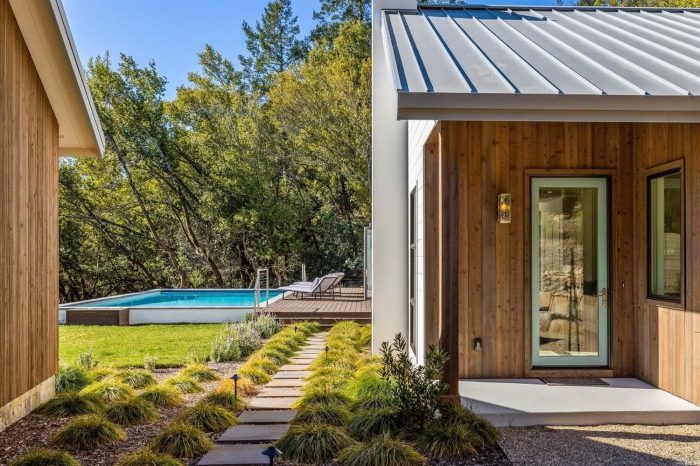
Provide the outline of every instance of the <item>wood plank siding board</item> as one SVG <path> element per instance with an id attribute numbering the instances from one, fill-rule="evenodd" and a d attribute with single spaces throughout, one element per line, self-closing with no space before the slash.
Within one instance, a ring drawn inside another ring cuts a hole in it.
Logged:
<path id="1" fill-rule="evenodd" d="M 0 4 L 0 82 L 0 184 L 0 381 L 0 407 L 53 376 L 58 366 L 58 199 L 58 124 L 11 9 L 7 1 L 3 0 Z"/>
<path id="2" fill-rule="evenodd" d="M 441 141 L 439 159 L 456 170 L 456 195 L 433 197 L 436 182 L 429 182 L 433 148 L 426 146 L 425 226 L 426 262 L 426 308 L 438 306 L 443 319 L 452 319 L 448 304 L 457 309 L 458 348 L 452 350 L 459 358 L 457 369 L 459 378 L 516 377 L 555 375 L 635 376 L 696 403 L 700 403 L 700 276 L 694 269 L 700 262 L 700 124 L 663 123 L 519 122 L 442 121 L 438 126 Z M 606 176 L 609 180 L 610 212 L 610 359 L 608 368 L 558 369 L 532 369 L 530 358 L 530 181 L 532 176 Z M 647 176 L 654 167 L 674 162 L 683 164 L 685 207 L 685 297 L 681 306 L 647 299 L 646 221 Z M 496 197 L 501 191 L 512 194 L 512 223 L 501 225 L 496 222 Z M 474 338 L 483 339 L 483 352 L 473 351 Z M 457 285 L 453 296 L 437 283 Z M 458 242 L 453 243 L 452 222 L 456 222 Z M 429 226 L 440 216 L 440 229 Z M 454 219 L 448 221 L 443 218 L 451 212 Z M 458 257 L 457 265 L 449 260 Z"/>

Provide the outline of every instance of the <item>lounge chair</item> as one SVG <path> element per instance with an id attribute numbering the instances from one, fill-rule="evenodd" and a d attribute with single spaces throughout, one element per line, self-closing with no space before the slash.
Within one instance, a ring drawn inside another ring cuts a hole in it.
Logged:
<path id="1" fill-rule="evenodd" d="M 335 276 L 336 278 L 335 282 L 330 285 L 326 292 L 331 291 L 335 296 L 335 290 L 338 289 L 341 295 L 343 291 L 340 291 L 340 285 L 345 276 L 345 274 L 341 272 L 336 273 L 331 273 L 326 276 Z M 295 282 L 290 286 L 310 286 L 315 282 Z"/>
<path id="2" fill-rule="evenodd" d="M 320 297 L 331 289 L 332 286 L 337 283 L 337 274 L 331 274 L 320 278 L 316 278 L 312 283 L 306 283 L 294 284 L 284 287 L 280 287 L 279 289 L 285 292 L 292 292 L 295 294 L 301 294 L 302 296 L 309 294 L 314 297 Z"/>

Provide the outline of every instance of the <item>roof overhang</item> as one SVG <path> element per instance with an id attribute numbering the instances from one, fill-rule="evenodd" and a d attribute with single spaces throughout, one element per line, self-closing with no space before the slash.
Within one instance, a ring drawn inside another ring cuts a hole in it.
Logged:
<path id="1" fill-rule="evenodd" d="M 100 156 L 104 153 L 105 141 L 99 120 L 67 21 L 63 7 L 60 0 L 9 0 L 10 4 L 59 125 L 59 155 L 68 156 Z"/>

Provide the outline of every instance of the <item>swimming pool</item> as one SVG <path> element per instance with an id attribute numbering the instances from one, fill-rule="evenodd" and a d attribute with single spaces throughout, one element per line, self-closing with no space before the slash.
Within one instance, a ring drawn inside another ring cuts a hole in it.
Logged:
<path id="1" fill-rule="evenodd" d="M 59 305 L 59 323 L 100 323 L 120 325 L 155 323 L 210 323 L 242 320 L 245 314 L 254 310 L 255 302 L 255 291 L 251 289 L 158 289 L 148 291 Z M 283 291 L 271 289 L 267 293 L 264 289 L 260 292 L 261 308 L 282 297 Z"/>

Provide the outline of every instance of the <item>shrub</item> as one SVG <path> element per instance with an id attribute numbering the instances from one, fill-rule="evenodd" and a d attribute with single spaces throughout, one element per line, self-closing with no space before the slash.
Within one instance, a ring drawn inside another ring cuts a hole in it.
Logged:
<path id="1" fill-rule="evenodd" d="M 242 411 L 245 407 L 245 402 L 240 397 L 236 398 L 233 390 L 216 389 L 206 395 L 203 399 L 204 402 L 216 406 L 232 411 L 237 412 Z"/>
<path id="2" fill-rule="evenodd" d="M 62 417 L 78 415 L 93 414 L 100 412 L 103 407 L 99 398 L 94 395 L 87 395 L 74 392 L 64 392 L 57 395 L 57 396 L 38 407 L 35 412 L 39 414 L 51 416 Z"/>
<path id="3" fill-rule="evenodd" d="M 448 357 L 446 353 L 437 350 L 435 346 L 431 345 L 425 355 L 425 365 L 414 365 L 408 353 L 405 339 L 401 334 L 397 334 L 391 346 L 386 342 L 381 344 L 382 364 L 381 376 L 387 381 L 390 388 L 392 398 L 399 410 L 404 425 L 411 430 L 421 430 L 426 423 L 433 419 L 441 403 L 441 397 L 446 389 L 446 385 L 440 381 L 443 369 Z"/>
<path id="4" fill-rule="evenodd" d="M 8 466 L 79 466 L 79 463 L 69 454 L 65 452 L 43 448 L 41 449 L 34 450 L 10 462 Z"/>
<path id="5" fill-rule="evenodd" d="M 249 322 L 262 338 L 268 338 L 278 332 L 282 329 L 282 325 L 281 321 L 271 314 L 267 313 L 261 313 L 256 315 L 255 313 L 250 313 L 245 315 L 245 322 Z"/>
<path id="6" fill-rule="evenodd" d="M 441 424 L 449 423 L 465 425 L 469 430 L 475 434 L 478 439 L 477 445 L 481 446 L 495 445 L 500 438 L 500 431 L 488 421 L 474 413 L 460 404 L 461 403 L 452 402 L 443 405 L 441 408 Z"/>
<path id="7" fill-rule="evenodd" d="M 239 375 L 246 377 L 252 382 L 257 385 L 268 383 L 271 379 L 270 375 L 262 369 L 260 367 L 254 366 L 245 365 L 238 371 Z"/>
<path id="8" fill-rule="evenodd" d="M 316 404 L 333 405 L 346 407 L 351 401 L 349 397 L 344 392 L 337 390 L 333 391 L 323 390 L 306 389 L 302 397 L 295 402 L 295 407 L 301 407 L 310 404 Z"/>
<path id="9" fill-rule="evenodd" d="M 81 367 L 61 365 L 55 375 L 55 388 L 57 393 L 80 390 L 89 384 L 90 380 L 85 370 Z"/>
<path id="10" fill-rule="evenodd" d="M 258 393 L 259 391 L 258 387 L 246 377 L 241 377 L 238 381 L 238 393 L 239 397 L 243 396 L 244 397 L 252 396 Z M 234 381 L 230 379 L 226 379 L 221 382 L 217 388 L 219 390 L 229 391 L 233 394 L 235 387 Z"/>
<path id="11" fill-rule="evenodd" d="M 195 458 L 212 448 L 213 443 L 205 433 L 195 427 L 181 423 L 176 423 L 169 426 L 154 439 L 151 446 L 154 451 L 171 455 L 177 458 L 190 459 Z"/>
<path id="12" fill-rule="evenodd" d="M 367 443 L 361 443 L 353 445 L 343 450 L 340 454 L 340 458 L 344 466 L 373 466 L 377 465 L 388 466 L 416 466 L 424 464 L 426 459 L 411 446 L 398 440 L 392 438 L 387 435 L 381 435 L 373 439 Z"/>
<path id="13" fill-rule="evenodd" d="M 354 413 L 351 417 L 348 424 L 348 433 L 354 438 L 360 440 L 367 440 L 376 435 L 384 433 L 391 433 L 399 429 L 399 411 L 391 407 L 385 407 L 380 409 L 370 410 L 361 410 Z"/>
<path id="14" fill-rule="evenodd" d="M 444 424 L 438 421 L 434 421 L 425 428 L 418 437 L 417 446 L 423 453 L 431 456 L 443 458 L 459 456 L 468 453 L 473 454 L 477 452 L 476 446 L 480 444 L 481 439 L 469 429 L 466 425 L 462 424 L 450 423 Z"/>
<path id="15" fill-rule="evenodd" d="M 75 419 L 55 433 L 52 439 L 55 443 L 64 445 L 71 448 L 80 449 L 92 449 L 119 441 L 123 441 L 126 437 L 123 430 L 117 425 L 100 416 L 90 415 Z"/>
<path id="16" fill-rule="evenodd" d="M 152 355 L 148 354 L 145 357 L 144 368 L 149 371 L 154 371 L 157 367 L 159 359 L 160 358 L 156 355 Z"/>
<path id="17" fill-rule="evenodd" d="M 224 333 L 231 335 L 238 344 L 242 357 L 248 356 L 261 347 L 262 343 L 261 336 L 251 323 L 247 323 L 228 324 L 224 324 Z"/>
<path id="18" fill-rule="evenodd" d="M 117 424 L 124 426 L 130 426 L 155 421 L 159 416 L 153 405 L 141 398 L 134 398 L 132 399 L 115 403 L 108 407 L 106 411 L 106 415 L 109 420 Z"/>
<path id="19" fill-rule="evenodd" d="M 84 388 L 80 393 L 89 395 L 92 394 L 98 397 L 103 401 L 108 403 L 127 400 L 135 396 L 134 390 L 128 385 L 107 379 L 100 382 L 94 383 Z"/>
<path id="20" fill-rule="evenodd" d="M 89 349 L 88 351 L 81 353 L 77 356 L 77 362 L 76 360 L 78 366 L 83 368 L 85 371 L 89 371 L 97 367 L 98 361 L 94 354 L 92 349 Z"/>
<path id="21" fill-rule="evenodd" d="M 168 386 L 172 387 L 178 390 L 184 394 L 189 394 L 198 393 L 202 391 L 202 387 L 194 380 L 191 378 L 179 375 L 175 375 L 165 379 L 163 383 Z"/>
<path id="22" fill-rule="evenodd" d="M 336 405 L 312 404 L 308 404 L 300 408 L 297 412 L 291 423 L 294 424 L 324 424 L 342 427 L 346 425 L 350 417 L 350 413 L 345 407 Z"/>
<path id="23" fill-rule="evenodd" d="M 212 405 L 204 402 L 184 410 L 179 419 L 183 423 L 188 424 L 208 432 L 222 432 L 231 426 L 237 424 L 237 419 L 228 411 L 221 407 Z"/>
<path id="24" fill-rule="evenodd" d="M 344 431 L 337 427 L 320 424 L 310 424 L 308 425 L 293 425 L 276 443 L 277 447 L 281 450 L 285 458 L 294 462 L 309 464 L 319 464 L 330 460 L 337 456 L 340 451 L 354 444 L 354 442 Z"/>
<path id="25" fill-rule="evenodd" d="M 141 389 L 157 383 L 154 377 L 148 372 L 141 370 L 125 370 L 117 372 L 110 377 L 135 389 Z"/>
<path id="26" fill-rule="evenodd" d="M 160 453 L 156 453 L 146 448 L 145 448 L 136 452 L 122 456 L 117 462 L 115 466 L 183 466 L 183 463 L 169 455 Z"/>
<path id="27" fill-rule="evenodd" d="M 259 356 L 253 356 L 247 361 L 246 366 L 252 366 L 257 367 L 261 369 L 269 375 L 274 375 L 278 371 L 279 367 L 275 362 L 270 359 Z"/>
<path id="28" fill-rule="evenodd" d="M 242 355 L 238 343 L 232 335 L 219 333 L 212 341 L 209 359 L 215 362 L 232 362 L 239 361 Z"/>
<path id="29" fill-rule="evenodd" d="M 146 388 L 138 397 L 158 407 L 171 407 L 181 405 L 184 401 L 180 392 L 176 389 L 172 387 L 164 385 L 156 385 Z"/>
<path id="30" fill-rule="evenodd" d="M 92 382 L 98 382 L 103 380 L 111 376 L 115 373 L 115 370 L 108 368 L 96 368 L 88 372 L 88 376 Z"/>
<path id="31" fill-rule="evenodd" d="M 180 375 L 191 378 L 199 382 L 207 382 L 214 381 L 219 379 L 218 375 L 211 369 L 203 364 L 190 364 L 183 369 L 180 373 Z"/>

